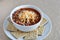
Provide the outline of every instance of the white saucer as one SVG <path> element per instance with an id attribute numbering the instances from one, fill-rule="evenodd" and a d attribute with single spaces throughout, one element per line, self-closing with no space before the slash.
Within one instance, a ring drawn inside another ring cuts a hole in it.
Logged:
<path id="1" fill-rule="evenodd" d="M 42 16 L 48 20 L 48 23 L 44 26 L 45 28 L 43 35 L 38 37 L 38 40 L 42 40 L 46 38 L 51 31 L 52 27 L 52 24 L 50 19 L 46 14 L 42 14 L 44 15 Z M 12 40 L 16 40 L 17 39 L 13 36 L 12 35 L 7 29 L 8 21 L 9 20 L 7 20 L 9 16 L 5 19 L 5 20 L 3 24 L 3 28 L 6 35 Z M 23 40 L 23 38 L 19 39 L 22 40 Z"/>

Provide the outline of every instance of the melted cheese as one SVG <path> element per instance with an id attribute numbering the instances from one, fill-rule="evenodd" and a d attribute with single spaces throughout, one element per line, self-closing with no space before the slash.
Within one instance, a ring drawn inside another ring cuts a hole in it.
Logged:
<path id="1" fill-rule="evenodd" d="M 35 12 L 27 10 L 24 10 L 20 12 L 19 15 L 19 19 L 23 21 L 25 22 L 23 23 L 28 22 L 26 23 L 30 22 L 30 18 L 31 19 L 33 23 L 34 21 L 35 20 L 37 15 L 36 14 Z"/>

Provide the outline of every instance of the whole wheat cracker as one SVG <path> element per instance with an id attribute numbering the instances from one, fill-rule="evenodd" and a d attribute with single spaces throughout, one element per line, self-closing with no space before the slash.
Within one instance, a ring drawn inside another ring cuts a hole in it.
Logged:
<path id="1" fill-rule="evenodd" d="M 38 34 L 37 30 L 36 30 L 29 32 L 25 32 L 19 31 L 11 32 L 11 33 L 15 38 L 24 37 L 25 37 L 26 40 L 27 36 L 29 40 L 31 38 L 35 38 L 39 35 Z M 29 36 L 31 37 L 28 37 Z"/>
<path id="2" fill-rule="evenodd" d="M 49 21 L 45 18 L 44 17 L 40 25 L 44 25 L 43 26 Z"/>
<path id="3" fill-rule="evenodd" d="M 14 31 L 16 32 L 11 32 L 12 35 L 16 38 L 24 37 L 26 34 L 25 32 L 19 31 Z"/>
<path id="4" fill-rule="evenodd" d="M 37 29 L 28 33 L 27 34 L 26 36 L 25 34 L 24 40 L 34 40 L 38 38 L 38 30 Z"/>
<path id="5" fill-rule="evenodd" d="M 7 30 L 12 31 L 17 31 L 17 30 L 12 23 L 9 22 L 7 28 Z"/>
<path id="6" fill-rule="evenodd" d="M 40 37 L 43 33 L 45 29 L 46 28 L 42 25 L 41 25 L 37 28 L 38 32 L 38 34 Z"/>

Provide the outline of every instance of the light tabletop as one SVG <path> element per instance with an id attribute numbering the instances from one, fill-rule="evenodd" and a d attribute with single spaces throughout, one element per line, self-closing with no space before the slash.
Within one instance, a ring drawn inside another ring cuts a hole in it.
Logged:
<path id="1" fill-rule="evenodd" d="M 38 7 L 45 13 L 49 16 L 52 22 L 52 30 L 48 37 L 47 37 L 43 40 L 60 40 L 60 0 L 0 0 L 0 40 L 9 40 L 9 38 L 4 34 L 3 27 L 3 23 L 6 17 L 9 15 L 13 8 L 15 8 L 17 6 L 26 4 L 35 5 Z"/>

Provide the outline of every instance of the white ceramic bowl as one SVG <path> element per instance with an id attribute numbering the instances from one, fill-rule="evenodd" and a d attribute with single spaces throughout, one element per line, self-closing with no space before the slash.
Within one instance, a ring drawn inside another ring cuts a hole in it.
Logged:
<path id="1" fill-rule="evenodd" d="M 22 31 L 27 32 L 31 31 L 37 28 L 40 24 L 43 18 L 42 17 L 42 11 L 37 7 L 33 5 L 22 5 L 20 6 L 19 6 L 13 9 L 10 15 L 10 18 L 14 26 L 18 29 Z M 27 26 L 20 25 L 16 23 L 12 20 L 12 14 L 19 9 L 21 8 L 32 8 L 38 11 L 39 13 L 40 11 L 41 19 L 38 23 L 37 23 L 33 25 Z"/>

